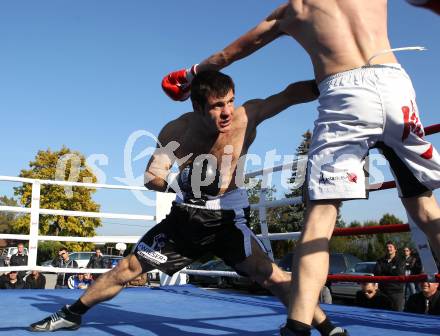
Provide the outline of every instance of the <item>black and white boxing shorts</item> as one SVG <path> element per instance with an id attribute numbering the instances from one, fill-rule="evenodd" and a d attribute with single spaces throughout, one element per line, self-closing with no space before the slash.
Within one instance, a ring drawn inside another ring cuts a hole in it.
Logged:
<path id="1" fill-rule="evenodd" d="M 170 213 L 159 223 L 147 232 L 139 241 L 133 250 L 133 253 L 141 263 L 144 272 L 153 269 L 158 269 L 167 274 L 171 275 L 198 259 L 207 254 L 212 254 L 224 260 L 226 264 L 232 267 L 241 262 L 251 255 L 251 237 L 265 250 L 263 245 L 249 227 L 249 220 L 250 210 L 246 190 L 237 189 L 208 200 L 204 206 L 173 202 Z"/>

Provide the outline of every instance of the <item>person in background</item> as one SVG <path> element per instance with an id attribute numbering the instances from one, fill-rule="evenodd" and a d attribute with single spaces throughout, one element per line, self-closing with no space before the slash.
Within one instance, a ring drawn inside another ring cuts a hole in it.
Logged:
<path id="1" fill-rule="evenodd" d="M 411 295 L 408 300 L 405 307 L 406 312 L 435 315 L 440 315 L 440 293 L 438 289 L 439 285 L 438 283 L 423 282 L 421 286 L 422 292 Z"/>
<path id="2" fill-rule="evenodd" d="M 92 282 L 92 277 L 90 273 L 79 273 L 76 275 L 74 275 L 68 278 L 68 287 L 71 289 L 85 289 L 89 287 L 89 286 Z"/>
<path id="3" fill-rule="evenodd" d="M 10 266 L 27 266 L 28 262 L 28 257 L 24 249 L 24 243 L 20 243 L 16 246 L 18 250 L 16 254 L 12 255 L 10 259 Z M 19 271 L 18 273 L 18 277 L 22 280 L 26 274 L 26 271 Z"/>
<path id="4" fill-rule="evenodd" d="M 93 268 L 98 269 L 103 268 L 107 268 L 107 266 L 105 263 L 101 250 L 98 248 L 95 249 L 95 254 L 91 256 L 87 265 L 86 268 Z M 101 275 L 98 273 L 96 273 L 92 275 L 94 279 L 96 279 Z"/>
<path id="5" fill-rule="evenodd" d="M 386 249 L 387 251 L 385 256 L 377 261 L 375 266 L 374 273 L 375 276 L 399 276 L 405 274 L 405 264 L 401 258 L 397 254 L 397 250 L 396 246 L 391 240 L 386 243 Z M 399 311 L 403 311 L 404 307 L 404 292 L 405 284 L 401 283 L 380 283 L 379 288 L 384 294 L 390 298 L 393 304 L 393 310 Z"/>
<path id="6" fill-rule="evenodd" d="M 70 259 L 68 252 L 66 248 L 62 247 L 63 248 L 60 248 L 58 253 L 58 257 L 56 258 L 52 261 L 52 265 L 53 267 L 62 268 L 78 268 L 78 265 L 76 261 L 72 259 Z M 57 280 L 55 287 L 55 289 L 64 288 L 68 288 L 68 278 L 74 274 L 68 273 L 58 273 Z"/>
<path id="7" fill-rule="evenodd" d="M 37 271 L 33 270 L 26 278 L 26 280 L 25 280 L 27 288 L 32 289 L 45 289 L 46 281 L 46 279 L 44 275 Z"/>
<path id="8" fill-rule="evenodd" d="M 27 288 L 25 282 L 18 276 L 18 272 L 14 271 L 10 271 L 7 276 L 6 281 L 2 282 L 1 289 L 25 289 Z"/>
<path id="9" fill-rule="evenodd" d="M 405 271 L 405 275 L 409 275 L 420 274 L 422 269 L 420 259 L 413 255 L 411 248 L 409 246 L 405 246 L 403 250 L 404 254 Z M 418 291 L 416 289 L 416 284 L 412 282 L 409 282 L 405 284 L 405 301 L 407 301 L 410 295 L 414 294 Z"/>
<path id="10" fill-rule="evenodd" d="M 361 283 L 361 289 L 356 294 L 355 305 L 366 308 L 383 309 L 388 310 L 392 310 L 392 301 L 384 294 L 379 291 L 378 283 Z"/>

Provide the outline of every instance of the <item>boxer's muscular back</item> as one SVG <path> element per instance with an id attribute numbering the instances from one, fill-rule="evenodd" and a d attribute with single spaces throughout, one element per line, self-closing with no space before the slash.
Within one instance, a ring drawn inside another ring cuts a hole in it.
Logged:
<path id="1" fill-rule="evenodd" d="M 291 5 L 287 9 L 283 18 L 280 23 L 280 29 L 294 38 L 301 44 L 310 55 L 315 71 L 315 75 L 318 82 L 329 75 L 365 65 L 374 54 L 382 50 L 390 49 L 387 31 L 387 0 L 290 0 Z M 371 64 L 386 63 L 396 63 L 393 53 L 389 53 L 375 58 Z"/>

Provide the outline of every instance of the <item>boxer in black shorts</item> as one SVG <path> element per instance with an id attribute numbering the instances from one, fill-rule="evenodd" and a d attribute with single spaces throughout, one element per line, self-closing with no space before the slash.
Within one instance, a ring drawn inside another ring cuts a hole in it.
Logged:
<path id="1" fill-rule="evenodd" d="M 256 127 L 263 121 L 293 105 L 314 100 L 318 93 L 314 81 L 299 82 L 290 85 L 279 93 L 264 99 L 255 99 L 247 102 L 238 108 L 234 108 L 235 89 L 231 78 L 217 71 L 206 71 L 196 76 L 192 84 L 191 96 L 194 112 L 187 113 L 166 125 L 159 134 L 158 147 L 149 162 L 145 174 L 145 187 L 160 192 L 175 192 L 177 197 L 168 216 L 145 234 L 135 247 L 132 254 L 121 261 L 115 268 L 99 277 L 75 303 L 30 326 L 31 331 L 52 331 L 60 329 L 76 329 L 80 327 L 81 317 L 89 308 L 100 302 L 113 298 L 128 282 L 144 272 L 157 268 L 170 275 L 208 253 L 218 256 L 240 273 L 247 276 L 272 292 L 287 306 L 290 283 L 290 276 L 277 267 L 266 254 L 263 246 L 249 228 L 249 205 L 243 178 L 246 154 L 256 135 Z M 315 316 L 315 324 L 323 335 L 340 335 L 318 306 Z M 171 168 L 175 162 L 179 167 L 179 173 L 172 173 Z"/>

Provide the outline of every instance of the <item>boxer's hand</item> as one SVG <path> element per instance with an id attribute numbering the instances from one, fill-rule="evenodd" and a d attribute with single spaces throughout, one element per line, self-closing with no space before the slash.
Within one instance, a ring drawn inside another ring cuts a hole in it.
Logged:
<path id="1" fill-rule="evenodd" d="M 167 95 L 172 99 L 176 101 L 183 101 L 187 99 L 190 95 L 190 85 L 192 80 L 196 74 L 197 64 L 188 69 L 184 69 L 172 72 L 164 77 L 162 81 L 162 88 Z"/>

